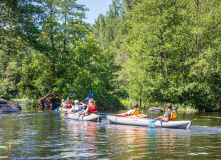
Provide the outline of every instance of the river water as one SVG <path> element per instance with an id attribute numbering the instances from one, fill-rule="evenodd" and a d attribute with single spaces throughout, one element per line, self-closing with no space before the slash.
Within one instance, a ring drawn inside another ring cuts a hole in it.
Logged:
<path id="1" fill-rule="evenodd" d="M 192 125 L 189 130 L 183 129 L 147 128 L 149 127 L 132 126 L 111 124 L 107 121 L 105 116 L 103 116 L 102 122 L 85 122 L 67 119 L 64 118 L 62 113 L 51 111 L 38 111 L 32 107 L 28 107 L 22 104 L 22 110 L 20 113 L 0 114 L 0 159 L 106 159 L 121 159 L 125 160 L 140 159 L 221 159 L 221 113 L 214 112 L 212 113 L 182 112 L 178 112 L 178 120 L 192 120 Z M 153 114 L 155 113 L 141 112 L 151 116 L 156 117 L 164 113 Z M 121 113 L 126 111 L 120 111 Z"/>

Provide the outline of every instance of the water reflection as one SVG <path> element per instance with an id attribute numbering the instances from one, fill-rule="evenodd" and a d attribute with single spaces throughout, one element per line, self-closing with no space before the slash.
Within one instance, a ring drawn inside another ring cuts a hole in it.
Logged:
<path id="1" fill-rule="evenodd" d="M 64 151 L 70 151 L 68 152 L 62 152 L 65 158 L 66 157 L 82 158 L 87 157 L 87 159 L 94 159 L 98 158 L 97 149 L 96 145 L 98 141 L 97 140 L 98 123 L 94 122 L 80 121 L 71 120 L 67 119 L 65 123 L 66 125 L 67 135 L 66 133 L 67 138 L 66 139 L 66 143 L 71 144 L 72 149 L 66 150 Z"/>
<path id="2" fill-rule="evenodd" d="M 165 154 L 175 154 L 176 137 L 176 136 L 173 132 L 167 133 L 169 132 L 164 132 L 160 134 L 163 136 L 161 136 L 162 140 L 162 149 Z M 168 130 L 163 130 L 166 131 Z"/>
<path id="3" fill-rule="evenodd" d="M 220 116 L 221 117 L 220 113 L 192 113 L 194 114 L 179 113 L 179 119 L 188 119 L 193 121 L 193 125 L 190 130 L 158 128 L 152 128 L 135 126 L 110 124 L 105 118 L 102 122 L 88 122 L 65 119 L 61 113 L 49 112 L 38 112 L 34 109 L 26 108 L 21 113 L 11 114 L 0 114 L 0 146 L 4 146 L 8 149 L 0 149 L 0 158 L 4 156 L 10 159 L 126 159 L 203 159 L 201 158 L 221 159 L 220 151 L 221 147 L 220 143 L 221 139 Z M 12 140 L 11 144 L 8 140 Z"/>
<path id="4" fill-rule="evenodd" d="M 108 143 L 115 154 L 114 156 L 110 156 L 109 158 L 111 159 L 115 159 L 117 157 L 116 153 L 122 157 L 126 159 L 127 158 L 133 159 L 140 158 L 157 158 L 162 153 L 161 157 L 165 157 L 165 158 L 169 155 L 170 157 L 174 155 L 175 156 L 179 147 L 180 147 L 179 143 L 185 146 L 187 146 L 191 144 L 189 131 L 185 130 L 181 130 L 177 131 L 173 129 L 152 128 L 142 127 L 131 126 L 121 125 L 116 125 L 112 124 L 111 127 L 107 127 L 107 133 L 109 136 Z M 181 139 L 179 138 L 182 137 Z"/>

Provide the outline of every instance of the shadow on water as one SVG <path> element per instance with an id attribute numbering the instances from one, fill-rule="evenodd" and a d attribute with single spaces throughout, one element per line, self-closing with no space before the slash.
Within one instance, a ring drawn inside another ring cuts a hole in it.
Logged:
<path id="1" fill-rule="evenodd" d="M 20 113 L 6 114 L 0 114 L 0 158 L 19 159 L 106 159 L 189 159 L 202 159 L 202 154 L 204 159 L 212 158 L 213 159 L 221 159 L 220 147 L 221 139 L 220 117 L 221 117 L 220 113 L 192 113 L 180 112 L 178 120 L 184 119 L 193 120 L 193 125 L 189 130 L 181 129 L 152 128 L 136 126 L 110 124 L 103 115 L 103 122 L 94 122 L 80 121 L 65 119 L 62 113 L 50 111 L 37 111 L 35 108 L 22 106 L 22 110 Z M 158 114 L 149 114 L 151 117 L 156 117 L 164 113 L 160 113 Z"/>

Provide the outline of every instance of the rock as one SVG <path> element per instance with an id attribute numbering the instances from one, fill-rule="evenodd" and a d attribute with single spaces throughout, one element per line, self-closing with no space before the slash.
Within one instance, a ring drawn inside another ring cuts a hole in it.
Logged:
<path id="1" fill-rule="evenodd" d="M 161 112 L 162 111 L 161 108 L 157 107 L 151 107 L 147 110 L 150 112 Z"/>
<path id="2" fill-rule="evenodd" d="M 15 105 L 8 101 L 3 99 L 0 99 L 0 112 L 20 112 L 19 108 Z"/>
<path id="3" fill-rule="evenodd" d="M 160 111 L 163 111 L 164 113 L 165 109 L 163 106 L 159 106 L 158 108 L 162 110 Z"/>
<path id="4" fill-rule="evenodd" d="M 60 106 L 60 100 L 57 98 L 55 97 L 59 95 L 59 93 L 51 93 L 47 95 L 38 100 L 37 103 L 36 108 L 37 106 L 38 110 L 54 110 Z"/>
<path id="5" fill-rule="evenodd" d="M 20 110 L 22 109 L 20 105 L 17 103 L 13 104 Z"/>

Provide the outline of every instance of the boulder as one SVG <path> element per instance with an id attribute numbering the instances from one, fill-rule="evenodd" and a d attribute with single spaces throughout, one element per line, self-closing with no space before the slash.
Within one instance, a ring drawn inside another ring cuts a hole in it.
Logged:
<path id="1" fill-rule="evenodd" d="M 161 109 L 162 112 L 166 111 L 164 110 L 166 109 L 162 106 L 160 106 L 157 108 Z"/>
<path id="2" fill-rule="evenodd" d="M 21 106 L 17 103 L 14 103 L 15 106 L 20 110 L 22 110 Z"/>
<path id="3" fill-rule="evenodd" d="M 155 107 L 151 107 L 147 110 L 150 112 L 161 112 L 162 111 L 161 108 L 157 107 L 153 106 Z"/>
<path id="4" fill-rule="evenodd" d="M 21 108 L 18 104 L 17 106 L 6 100 L 0 98 L 0 112 L 20 112 Z"/>
<path id="5" fill-rule="evenodd" d="M 55 97 L 59 95 L 59 93 L 51 93 L 41 98 L 37 101 L 37 105 L 36 106 L 38 110 L 54 110 L 60 106 L 60 100 L 57 98 Z"/>

